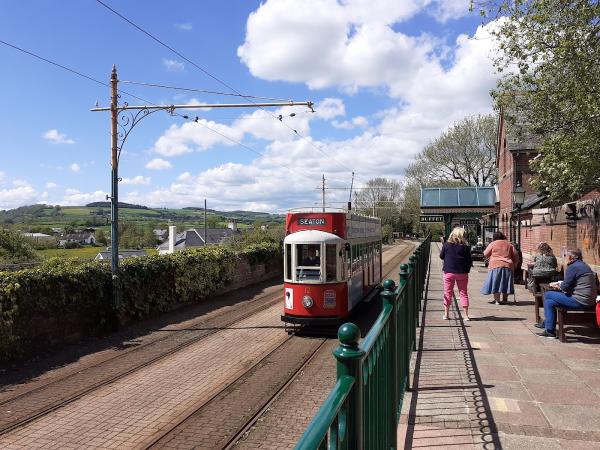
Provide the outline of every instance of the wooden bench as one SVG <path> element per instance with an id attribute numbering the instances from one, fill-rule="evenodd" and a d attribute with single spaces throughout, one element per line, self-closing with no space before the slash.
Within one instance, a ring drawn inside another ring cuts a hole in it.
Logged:
<path id="1" fill-rule="evenodd" d="M 561 307 L 557 307 L 557 314 L 558 336 L 560 342 L 566 342 L 565 329 L 565 325 L 592 325 L 596 328 L 598 326 L 595 307 L 589 310 L 574 310 Z M 541 301 L 541 305 L 543 308 L 543 296 L 546 291 L 551 289 L 547 283 L 541 283 L 540 287 L 542 295 Z M 539 311 L 536 304 L 536 318 L 538 324 L 540 322 Z M 596 274 L 596 282 L 598 285 L 598 279 Z"/>
<path id="2" fill-rule="evenodd" d="M 557 313 L 558 335 L 560 342 L 566 342 L 565 330 L 564 329 L 565 325 L 585 325 L 592 324 L 597 327 L 596 318 L 596 314 L 595 310 L 572 310 L 561 307 L 557 308 Z"/>
<path id="3" fill-rule="evenodd" d="M 541 319 L 539 309 L 543 307 L 543 297 L 546 290 L 549 289 L 549 284 L 553 279 L 555 277 L 533 277 L 534 283 L 534 289 L 531 291 L 534 297 L 534 305 L 535 319 L 536 323 L 540 323 Z"/>

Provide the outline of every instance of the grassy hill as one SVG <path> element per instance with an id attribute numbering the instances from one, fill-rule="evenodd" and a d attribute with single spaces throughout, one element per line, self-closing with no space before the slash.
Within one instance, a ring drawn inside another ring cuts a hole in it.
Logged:
<path id="1" fill-rule="evenodd" d="M 109 229 L 110 208 L 106 202 L 98 202 L 83 206 L 71 206 L 31 205 L 9 210 L 0 211 L 0 226 L 7 226 L 21 229 L 45 227 L 63 227 L 68 224 L 77 227 L 92 227 Z M 138 205 L 121 204 L 119 210 L 119 221 L 128 221 L 160 228 L 166 227 L 169 222 L 184 227 L 195 227 L 202 226 L 204 213 L 203 208 L 189 207 L 180 209 L 166 208 L 151 208 Z M 224 227 L 229 219 L 235 219 L 240 228 L 248 227 L 258 221 L 265 223 L 283 223 L 283 216 L 257 212 L 245 211 L 235 211 L 225 212 L 213 210 L 207 210 L 207 222 L 212 223 L 218 223 Z"/>

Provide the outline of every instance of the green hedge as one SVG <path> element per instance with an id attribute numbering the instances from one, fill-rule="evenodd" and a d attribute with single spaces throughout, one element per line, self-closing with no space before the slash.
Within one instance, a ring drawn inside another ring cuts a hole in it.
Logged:
<path id="1" fill-rule="evenodd" d="M 101 262 L 80 263 L 54 259 L 37 268 L 15 272 L 0 272 L 0 360 L 9 359 L 68 340 L 70 335 L 94 335 L 109 331 L 111 318 L 115 317 L 112 294 L 112 278 L 109 265 Z M 237 259 L 244 258 L 252 265 L 260 263 L 270 264 L 281 264 L 281 251 L 277 244 L 255 244 L 238 253 L 225 247 L 208 247 L 184 251 L 169 255 L 159 255 L 121 261 L 118 282 L 120 295 L 117 315 L 120 322 L 124 323 L 171 310 L 182 304 L 200 301 L 221 288 L 233 277 Z"/>

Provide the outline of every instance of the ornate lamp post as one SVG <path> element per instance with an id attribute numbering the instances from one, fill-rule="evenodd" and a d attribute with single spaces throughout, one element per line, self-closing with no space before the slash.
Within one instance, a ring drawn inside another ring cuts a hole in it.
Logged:
<path id="1" fill-rule="evenodd" d="M 516 186 L 512 194 L 513 196 L 513 203 L 517 211 L 517 242 L 520 247 L 521 241 L 521 231 L 520 214 L 521 208 L 524 203 L 525 197 L 525 191 L 518 180 Z"/>

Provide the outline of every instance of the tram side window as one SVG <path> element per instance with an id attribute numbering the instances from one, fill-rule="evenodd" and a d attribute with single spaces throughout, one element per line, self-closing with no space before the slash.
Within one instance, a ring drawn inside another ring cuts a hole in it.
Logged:
<path id="1" fill-rule="evenodd" d="M 352 277 L 352 259 L 351 246 L 347 245 L 345 252 L 346 250 L 346 268 L 347 274 L 346 276 L 348 279 Z"/>
<path id="2" fill-rule="evenodd" d="M 286 244 L 285 246 L 286 262 L 286 270 L 285 279 L 287 280 L 291 280 L 292 278 L 292 248 L 291 244 Z"/>
<path id="3" fill-rule="evenodd" d="M 352 248 L 352 274 L 356 273 L 360 265 L 359 245 L 353 245 Z"/>
<path id="4" fill-rule="evenodd" d="M 335 244 L 327 244 L 326 247 L 326 282 L 337 281 L 337 253 Z"/>
<path id="5" fill-rule="evenodd" d="M 320 258 L 320 244 L 297 244 L 296 247 L 297 267 L 296 272 L 296 279 L 299 281 L 307 280 L 320 281 L 320 266 L 321 265 Z"/>

